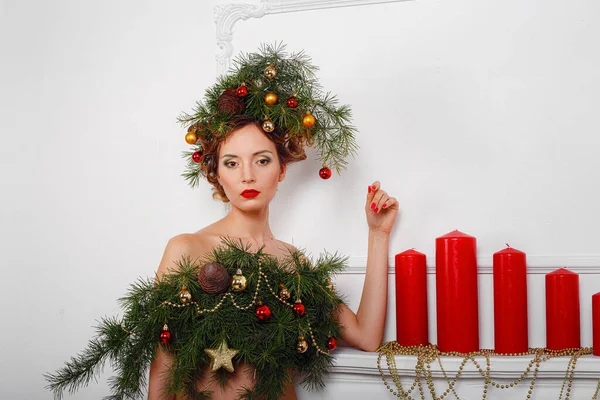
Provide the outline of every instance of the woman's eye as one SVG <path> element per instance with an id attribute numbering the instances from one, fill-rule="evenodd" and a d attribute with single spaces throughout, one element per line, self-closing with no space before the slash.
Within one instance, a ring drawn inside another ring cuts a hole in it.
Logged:
<path id="1" fill-rule="evenodd" d="M 237 163 L 234 161 L 228 161 L 224 163 L 226 164 L 225 165 L 228 167 L 235 167 Z"/>
<path id="2" fill-rule="evenodd" d="M 269 163 L 270 161 L 270 159 L 262 159 L 258 160 L 258 163 L 261 165 L 265 165 Z"/>

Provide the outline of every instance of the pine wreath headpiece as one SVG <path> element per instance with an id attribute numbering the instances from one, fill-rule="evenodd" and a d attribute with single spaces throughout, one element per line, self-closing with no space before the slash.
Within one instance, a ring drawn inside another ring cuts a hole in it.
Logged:
<path id="1" fill-rule="evenodd" d="M 248 116 L 260 122 L 264 132 L 268 134 L 284 134 L 289 138 L 294 137 L 309 147 L 315 146 L 319 157 L 323 164 L 320 175 L 324 180 L 331 176 L 330 166 L 339 174 L 347 166 L 347 157 L 355 155 L 358 147 L 355 141 L 356 128 L 351 125 L 351 109 L 349 105 L 339 105 L 335 95 L 323 92 L 315 74 L 318 69 L 304 52 L 286 54 L 284 44 L 262 45 L 257 53 L 241 54 L 234 60 L 229 73 L 218 78 L 217 83 L 206 91 L 204 100 L 197 102 L 192 114 L 183 113 L 178 120 L 187 128 L 186 141 L 193 149 L 184 153 L 187 163 L 186 171 L 182 174 L 192 187 L 197 187 L 201 173 L 201 163 L 210 162 L 203 157 L 204 150 L 202 144 L 227 135 L 231 132 L 231 121 L 238 115 Z"/>

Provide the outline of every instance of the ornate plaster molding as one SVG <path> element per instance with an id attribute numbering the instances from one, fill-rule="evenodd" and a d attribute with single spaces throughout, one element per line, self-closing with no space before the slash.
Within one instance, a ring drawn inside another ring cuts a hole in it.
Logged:
<path id="1" fill-rule="evenodd" d="M 220 50 L 216 57 L 217 61 L 217 74 L 220 75 L 226 72 L 229 67 L 233 50 L 232 44 L 234 28 L 238 21 L 253 18 L 260 18 L 268 14 L 286 13 L 322 9 L 379 4 L 406 1 L 412 0 L 261 0 L 259 5 L 235 3 L 215 6 L 214 11 L 214 15 L 216 27 L 217 45 Z"/>

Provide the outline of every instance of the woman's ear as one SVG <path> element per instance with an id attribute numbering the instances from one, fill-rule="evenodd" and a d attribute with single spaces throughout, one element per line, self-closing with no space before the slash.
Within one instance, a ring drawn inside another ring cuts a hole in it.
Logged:
<path id="1" fill-rule="evenodd" d="M 287 164 L 282 164 L 281 167 L 278 182 L 282 182 L 284 179 L 286 175 L 287 169 Z"/>

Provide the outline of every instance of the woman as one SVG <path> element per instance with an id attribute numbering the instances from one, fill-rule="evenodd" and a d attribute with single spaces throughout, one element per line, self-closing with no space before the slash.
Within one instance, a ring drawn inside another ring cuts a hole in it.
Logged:
<path id="1" fill-rule="evenodd" d="M 264 132 L 258 123 L 250 119 L 243 119 L 235 125 L 235 129 L 226 139 L 214 144 L 218 162 L 213 163 L 209 175 L 213 174 L 218 178 L 214 184 L 216 193 L 231 203 L 231 210 L 227 216 L 193 234 L 182 234 L 171 239 L 168 243 L 157 273 L 159 279 L 170 272 L 182 256 L 202 257 L 221 244 L 221 237 L 229 237 L 239 239 L 248 244 L 251 250 L 257 250 L 264 246 L 264 251 L 278 258 L 284 257 L 293 246 L 275 239 L 269 225 L 269 205 L 276 193 L 278 185 L 285 177 L 287 170 L 286 160 L 294 160 L 289 153 L 278 149 L 272 137 Z M 345 341 L 351 345 L 366 351 L 375 351 L 382 341 L 384 328 L 387 296 L 387 263 L 390 233 L 398 211 L 398 202 L 381 189 L 377 181 L 368 186 L 365 207 L 369 228 L 367 270 L 360 306 L 356 314 L 342 303 L 338 316 Z M 252 368 L 237 369 L 226 387 L 222 388 L 215 382 L 210 380 L 209 372 L 197 385 L 198 389 L 213 391 L 212 399 L 234 399 L 242 387 L 252 386 Z M 171 361 L 170 356 L 161 350 L 152 363 L 150 373 L 149 400 L 161 399 L 163 383 Z M 289 385 L 284 399 L 296 399 L 293 385 Z"/>
<path id="2" fill-rule="evenodd" d="M 306 159 L 305 146 L 315 146 L 324 164 L 318 174 L 325 180 L 331 176 L 330 165 L 340 172 L 356 148 L 349 106 L 337 107 L 335 97 L 322 95 L 312 67 L 303 52 L 287 56 L 281 47 L 264 46 L 260 52 L 237 58 L 235 69 L 207 91 L 204 102 L 199 102 L 193 115 L 185 115 L 179 119 L 188 126 L 186 141 L 193 146 L 184 176 L 194 187 L 202 177 L 214 186 L 213 198 L 232 203 L 227 216 L 195 233 L 179 235 L 169 240 L 154 280 L 141 280 L 133 284 L 127 296 L 120 299 L 123 307 L 123 317 L 103 319 L 97 329 L 98 333 L 85 350 L 55 373 L 46 376 L 55 395 L 59 398 L 66 389 L 72 392 L 91 381 L 104 363 L 110 359 L 117 375 L 110 380 L 113 398 L 141 398 L 146 388 L 146 372 L 150 366 L 148 396 L 150 400 L 192 397 L 196 399 L 270 398 L 296 399 L 293 373 L 298 372 L 309 387 L 318 387 L 330 369 L 337 336 L 359 349 L 375 351 L 382 340 L 386 313 L 389 236 L 398 212 L 398 202 L 382 190 L 378 181 L 368 184 L 365 207 L 369 229 L 367 271 L 360 305 L 356 314 L 345 305 L 330 283 L 329 277 L 344 268 L 344 260 L 336 255 L 319 258 L 313 265 L 293 246 L 275 239 L 269 225 L 269 206 L 286 174 L 288 164 Z"/>

